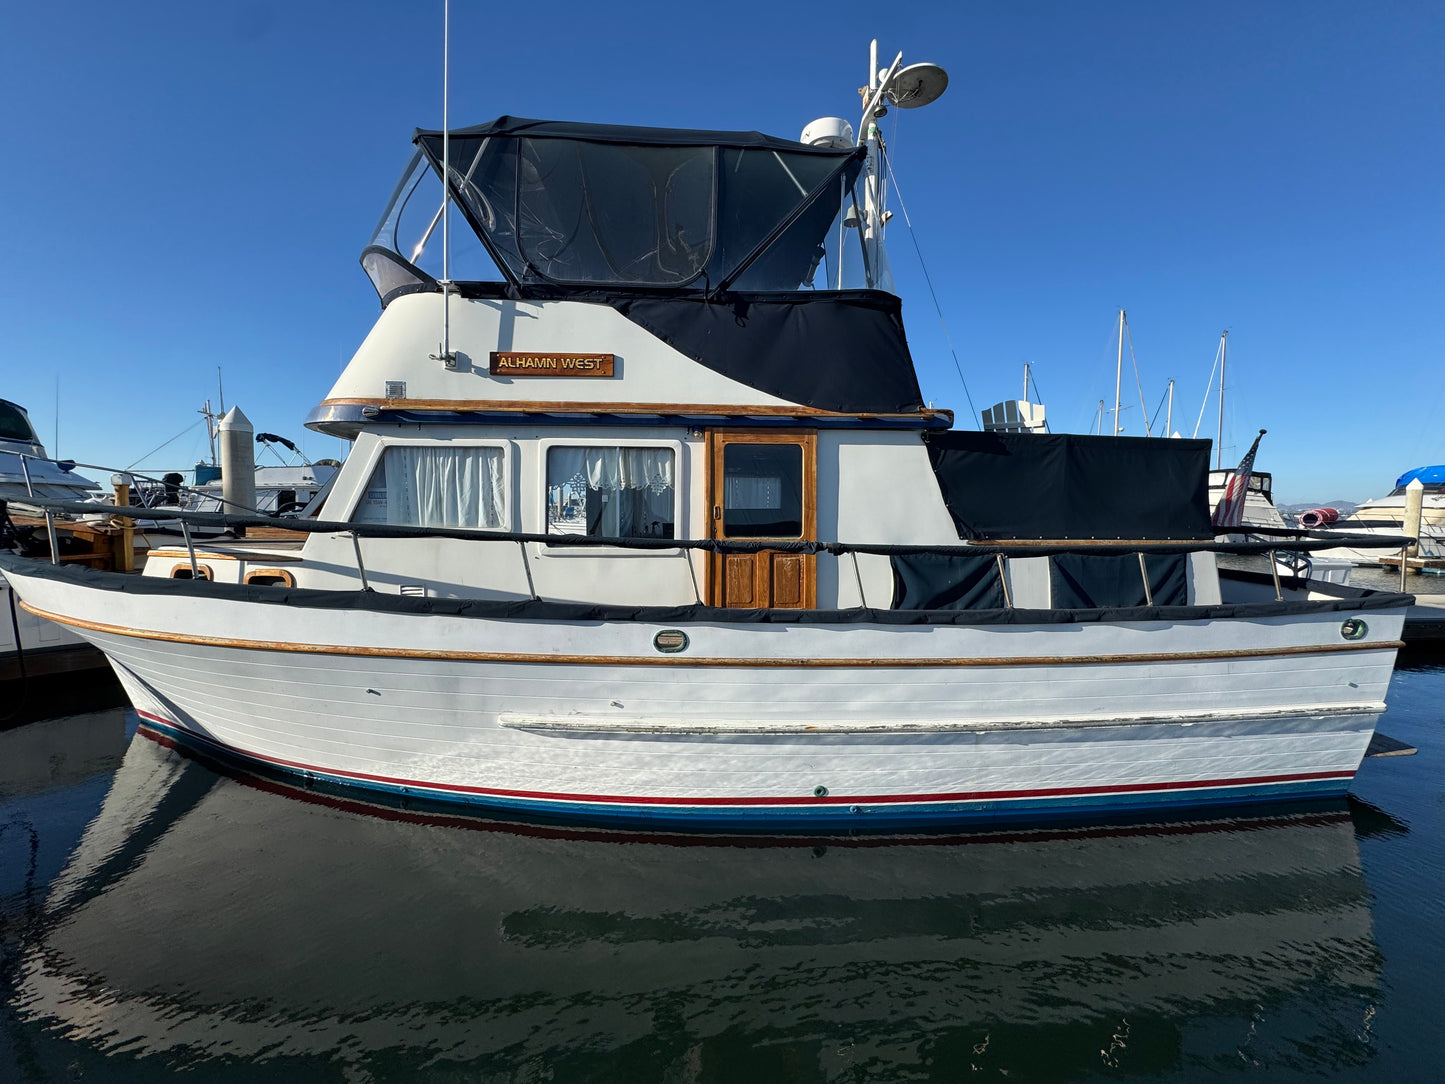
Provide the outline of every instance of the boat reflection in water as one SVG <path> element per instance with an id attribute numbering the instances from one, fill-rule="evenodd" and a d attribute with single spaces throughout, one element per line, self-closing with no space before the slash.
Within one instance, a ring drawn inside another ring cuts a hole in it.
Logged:
<path id="1" fill-rule="evenodd" d="M 24 1025 L 68 1040 L 81 1058 L 109 1056 L 169 1067 L 240 1064 L 255 1076 L 344 1067 L 350 1080 L 464 1069 L 491 1079 L 884 1079 L 963 1075 L 970 1069 L 1055 1080 L 1116 1066 L 1130 1072 L 1230 1072 L 1253 1063 L 1308 1072 L 1368 1063 L 1380 965 L 1349 807 L 1342 804 L 1261 819 L 968 836 L 786 840 L 649 837 L 505 824 L 373 806 L 211 770 L 141 733 L 128 750 L 110 793 L 52 888 L 17 964 L 18 1008 Z"/>

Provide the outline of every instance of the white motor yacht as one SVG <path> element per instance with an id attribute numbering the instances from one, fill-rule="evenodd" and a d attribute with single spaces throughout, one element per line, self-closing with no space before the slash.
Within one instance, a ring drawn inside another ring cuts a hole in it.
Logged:
<path id="1" fill-rule="evenodd" d="M 1388 495 L 1366 501 L 1337 522 L 1340 528 L 1357 534 L 1384 535 L 1411 533 L 1406 522 L 1407 487 L 1418 478 L 1423 488 L 1421 514 L 1418 536 L 1418 546 L 1413 556 L 1429 561 L 1445 560 L 1445 464 L 1414 468 L 1399 477 Z M 1382 557 L 1398 557 L 1398 551 L 1375 548 L 1342 547 L 1328 552 L 1328 556 L 1348 560 L 1357 565 L 1377 565 Z"/>
<path id="2" fill-rule="evenodd" d="M 74 472 L 74 465 L 50 459 L 23 406 L 0 398 L 0 549 L 21 541 L 8 516 L 9 509 L 31 508 L 29 502 L 37 498 L 60 498 L 75 501 L 87 500 L 100 489 L 96 484 Z M 0 686 L 24 676 L 39 676 L 105 665 L 101 656 L 75 632 L 16 606 L 4 575 L 0 573 Z M 43 538 L 32 543 L 39 548 L 47 545 Z"/>

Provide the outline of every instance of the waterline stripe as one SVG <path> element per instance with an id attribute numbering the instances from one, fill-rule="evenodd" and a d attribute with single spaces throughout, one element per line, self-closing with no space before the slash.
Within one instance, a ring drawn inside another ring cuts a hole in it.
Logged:
<path id="1" fill-rule="evenodd" d="M 137 715 L 167 734 L 209 746 L 221 752 L 300 772 L 314 777 L 404 790 L 421 796 L 450 794 L 525 801 L 547 805 L 570 803 L 670 808 L 684 807 L 737 809 L 803 807 L 833 809 L 858 805 L 926 805 L 942 803 L 1012 801 L 1036 799 L 1072 799 L 1097 796 L 1196 792 L 1219 788 L 1252 787 L 1323 781 L 1349 781 L 1355 772 L 1318 772 L 1220 779 L 997 791 L 976 791 L 905 795 L 890 794 L 841 796 L 719 797 L 630 796 L 546 792 L 435 783 L 336 769 L 323 769 L 295 761 L 237 749 L 156 715 L 137 709 Z"/>

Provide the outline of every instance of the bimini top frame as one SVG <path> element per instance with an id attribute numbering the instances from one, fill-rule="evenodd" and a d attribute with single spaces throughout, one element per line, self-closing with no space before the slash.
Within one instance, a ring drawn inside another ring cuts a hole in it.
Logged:
<path id="1" fill-rule="evenodd" d="M 752 132 L 681 130 L 529 120 L 504 116 L 490 123 L 451 131 L 449 192 L 515 294 L 523 297 L 528 286 L 603 288 L 718 295 L 731 291 L 793 291 L 811 283 L 830 228 L 843 209 L 856 203 L 853 187 L 866 157 L 864 149 L 817 147 Z M 427 170 L 443 175 L 442 132 L 418 131 L 413 139 L 418 149 L 361 260 L 385 302 L 400 288 L 428 288 L 436 282 L 403 253 L 398 232 L 402 212 Z"/>

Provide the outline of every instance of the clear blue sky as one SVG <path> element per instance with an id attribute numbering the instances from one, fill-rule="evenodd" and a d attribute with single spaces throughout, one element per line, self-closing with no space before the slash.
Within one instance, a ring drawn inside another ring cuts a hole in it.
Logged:
<path id="1" fill-rule="evenodd" d="M 485 4 L 454 0 L 452 121 L 459 125 L 512 115 L 663 125 L 755 129 L 792 138 L 814 116 L 856 116 L 870 32 L 885 55 L 945 65 L 952 84 L 936 105 L 902 115 L 893 155 L 904 197 L 976 405 L 1018 395 L 1022 363 L 1031 360 L 1056 430 L 1090 429 L 1099 398 L 1112 399 L 1114 312 L 1127 308 L 1150 410 L 1171 376 L 1179 382 L 1175 428 L 1192 431 L 1221 328 L 1232 332 L 1225 459 L 1237 459 L 1257 428 L 1269 429 L 1260 457 L 1281 500 L 1377 496 L 1406 468 L 1445 460 L 1445 8 L 1436 2 L 900 4 L 869 28 L 836 4 Z M 300 425 L 376 318 L 375 294 L 355 261 L 409 153 L 412 128 L 440 125 L 440 3 L 82 3 L 8 5 L 0 45 L 0 129 L 6 258 L 0 297 L 0 395 L 23 403 L 50 444 L 60 375 L 60 453 L 123 467 L 190 424 L 223 367 L 228 403 L 240 403 L 258 428 L 301 439 L 314 458 L 338 448 Z M 967 402 L 900 214 L 890 229 L 890 247 L 925 396 L 968 417 Z M 199 427 L 144 463 L 153 469 L 190 466 L 205 445 Z M 1142 433 L 1137 390 L 1123 419 L 1128 433 Z"/>

